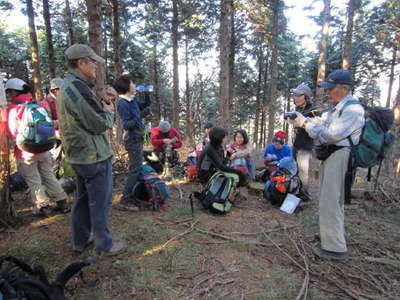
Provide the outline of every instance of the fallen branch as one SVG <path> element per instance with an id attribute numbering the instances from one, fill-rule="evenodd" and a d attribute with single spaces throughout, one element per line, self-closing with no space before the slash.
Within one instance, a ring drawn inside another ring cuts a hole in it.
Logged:
<path id="1" fill-rule="evenodd" d="M 388 265 L 398 268 L 400 267 L 400 262 L 396 260 L 387 259 L 383 258 L 371 257 L 365 257 L 365 258 L 367 261 L 381 264 Z"/>

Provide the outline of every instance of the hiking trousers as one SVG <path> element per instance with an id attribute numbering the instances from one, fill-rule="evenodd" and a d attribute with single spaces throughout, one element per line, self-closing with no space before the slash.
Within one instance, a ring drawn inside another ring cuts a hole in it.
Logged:
<path id="1" fill-rule="evenodd" d="M 125 183 L 125 188 L 124 186 L 123 194 L 121 200 L 121 204 L 126 204 L 132 201 L 132 191 L 134 186 L 138 180 L 138 178 L 140 171 L 139 167 L 143 165 L 143 140 L 140 138 L 131 138 L 124 142 L 126 151 L 127 149 L 129 160 L 129 173 Z"/>
<path id="2" fill-rule="evenodd" d="M 319 217 L 321 244 L 321 248 L 325 250 L 339 252 L 347 252 L 347 247 L 345 238 L 344 217 L 344 195 L 345 179 L 350 151 L 349 147 L 345 147 L 338 150 L 331 154 L 326 160 L 321 163 L 320 172 L 321 176 L 320 181 L 319 208 Z"/>
<path id="3" fill-rule="evenodd" d="M 31 157 L 22 159 L 17 159 L 17 167 L 18 171 L 25 179 L 30 190 L 32 202 L 39 208 L 49 205 L 49 199 L 46 194 L 47 193 L 54 201 L 66 200 L 67 196 L 55 176 L 53 170 L 53 160 L 50 152 L 47 151 Z"/>
<path id="4" fill-rule="evenodd" d="M 80 164 L 71 164 L 76 174 L 76 183 L 77 187 L 74 201 L 73 202 L 71 213 L 72 239 L 75 246 L 85 246 L 92 232 L 95 249 L 99 252 L 107 252 L 113 247 L 112 235 L 108 227 L 109 216 L 109 212 L 111 204 L 113 188 L 111 157 L 101 162 L 86 165 Z"/>
<path id="5" fill-rule="evenodd" d="M 300 181 L 301 179 L 303 190 L 307 192 L 308 192 L 309 183 L 310 163 L 312 156 L 312 151 L 310 150 L 297 150 L 296 153 L 296 161 L 298 166 Z"/>

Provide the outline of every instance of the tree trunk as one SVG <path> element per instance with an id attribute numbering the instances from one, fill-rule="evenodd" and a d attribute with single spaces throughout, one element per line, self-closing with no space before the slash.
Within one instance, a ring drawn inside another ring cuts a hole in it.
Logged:
<path id="1" fill-rule="evenodd" d="M 398 47 L 395 41 L 393 44 L 392 52 L 392 56 L 390 73 L 389 80 L 388 95 L 386 103 L 386 107 L 390 107 L 391 101 L 391 97 L 394 80 L 394 71 L 396 63 L 397 57 L 397 51 Z M 400 80 L 399 83 L 400 85 Z"/>
<path id="2" fill-rule="evenodd" d="M 231 35 L 230 47 L 229 68 L 229 100 L 230 106 L 229 111 L 232 112 L 233 108 L 233 101 L 235 94 L 235 25 L 235 21 L 234 17 L 235 13 L 234 5 L 234 1 L 231 1 L 230 5 L 230 9 Z M 232 121 L 232 114 L 230 114 L 229 121 L 227 125 L 227 129 L 231 131 L 232 124 L 231 119 Z M 248 130 L 249 134 L 251 133 Z"/>
<path id="3" fill-rule="evenodd" d="M 220 83 L 219 92 L 220 99 L 219 110 L 219 124 L 227 129 L 231 129 L 231 121 L 232 99 L 230 99 L 231 93 L 229 90 L 232 85 L 231 80 L 232 54 L 232 27 L 231 29 L 232 23 L 231 19 L 232 17 L 232 0 L 221 0 L 221 8 L 220 23 L 219 36 L 220 58 L 220 72 L 219 79 Z"/>
<path id="4" fill-rule="evenodd" d="M 270 73 L 271 75 L 269 85 L 269 98 L 268 105 L 269 103 L 268 126 L 268 143 L 270 143 L 272 139 L 274 133 L 275 127 L 275 120 L 276 106 L 278 95 L 277 87 L 278 71 L 278 49 L 277 45 L 278 41 L 278 28 L 279 24 L 278 22 L 280 6 L 279 0 L 273 0 L 273 8 L 272 33 L 270 42 L 271 48 L 271 56 Z"/>
<path id="5" fill-rule="evenodd" d="M 321 36 L 321 39 L 319 47 L 319 53 L 320 51 L 318 61 L 317 85 L 325 80 L 326 72 L 326 60 L 328 45 L 329 30 L 330 16 L 330 6 L 331 0 L 323 0 L 324 4 L 323 20 Z M 317 104 L 321 104 L 323 100 L 324 93 L 324 89 L 317 87 L 316 90 L 316 100 Z"/>
<path id="6" fill-rule="evenodd" d="M 69 40 L 68 38 L 69 44 L 69 46 L 74 44 L 76 43 L 75 39 L 73 23 L 72 18 L 72 14 L 71 12 L 69 0 L 65 0 L 65 23 L 67 24 L 68 30 Z"/>
<path id="7" fill-rule="evenodd" d="M 111 4 L 112 8 L 112 36 L 113 50 L 114 70 L 114 74 L 113 74 L 115 79 L 119 78 L 122 74 L 123 70 L 122 69 L 122 65 L 120 55 L 120 47 L 121 43 L 120 34 L 119 11 L 119 0 L 112 0 Z"/>
<path id="8" fill-rule="evenodd" d="M 262 110 L 261 99 L 261 86 L 262 82 L 263 62 L 263 49 L 261 46 L 260 49 L 258 57 L 258 78 L 257 82 L 256 99 L 256 108 L 254 126 L 254 130 L 253 141 L 256 145 L 257 147 L 258 143 L 259 129 L 260 114 Z"/>
<path id="9" fill-rule="evenodd" d="M 55 78 L 56 76 L 56 68 L 54 52 L 52 34 L 51 24 L 50 19 L 49 4 L 48 0 L 43 0 L 43 15 L 46 31 L 47 50 L 48 52 L 48 62 L 49 72 L 50 78 Z"/>
<path id="10" fill-rule="evenodd" d="M 99 56 L 104 57 L 104 50 L 103 31 L 101 21 L 101 0 L 85 0 L 87 8 L 87 15 L 89 26 L 89 42 L 90 46 Z M 105 64 L 98 64 L 96 70 L 95 91 L 100 100 L 105 86 Z"/>
<path id="11" fill-rule="evenodd" d="M 186 110 L 186 139 L 185 139 L 187 144 L 191 144 L 193 141 L 193 127 L 192 108 L 190 96 L 190 92 L 189 73 L 189 67 L 188 46 L 188 40 L 186 36 L 185 43 L 185 88 Z"/>
<path id="12" fill-rule="evenodd" d="M 154 76 L 154 86 L 155 84 L 154 94 L 156 106 L 156 119 L 158 122 L 161 118 L 161 102 L 159 92 L 159 76 L 158 63 L 157 56 L 158 58 L 157 42 L 158 41 L 154 40 L 153 50 L 154 62 L 153 60 Z"/>
<path id="13" fill-rule="evenodd" d="M 35 100 L 39 101 L 43 98 L 41 90 L 41 75 L 40 68 L 39 53 L 37 37 L 35 25 L 34 14 L 34 9 L 32 4 L 32 0 L 27 0 L 27 11 L 29 23 L 29 29 L 31 44 L 31 55 L 33 70 L 34 68 L 33 75 L 34 91 L 34 95 Z"/>
<path id="14" fill-rule="evenodd" d="M 172 0 L 173 8 L 173 15 L 171 33 L 173 48 L 173 91 L 172 114 L 172 126 L 179 129 L 179 73 L 178 69 L 179 65 L 178 52 L 178 38 L 179 40 L 178 33 L 178 0 Z"/>
<path id="15" fill-rule="evenodd" d="M 346 70 L 350 69 L 350 58 L 352 45 L 353 23 L 354 16 L 356 8 L 356 0 L 349 0 L 347 11 L 347 26 L 345 39 L 344 44 L 344 50 L 343 55 L 342 68 Z"/>

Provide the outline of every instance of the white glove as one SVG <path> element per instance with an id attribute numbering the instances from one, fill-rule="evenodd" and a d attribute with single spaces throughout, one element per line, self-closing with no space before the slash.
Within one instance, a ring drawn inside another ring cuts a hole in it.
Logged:
<path id="1" fill-rule="evenodd" d="M 293 120 L 289 118 L 285 120 L 287 121 L 287 122 L 295 127 L 302 127 L 305 121 L 306 121 L 306 117 L 304 117 L 301 113 L 297 112 L 295 112 L 296 114 L 296 118 Z"/>

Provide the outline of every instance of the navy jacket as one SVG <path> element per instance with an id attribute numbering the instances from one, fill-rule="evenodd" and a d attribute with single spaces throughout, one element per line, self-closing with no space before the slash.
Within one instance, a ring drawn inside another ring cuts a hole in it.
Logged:
<path id="1" fill-rule="evenodd" d="M 144 100 L 139 99 L 141 98 L 135 97 L 131 102 L 123 98 L 119 98 L 117 104 L 117 110 L 120 117 L 122 126 L 124 130 L 124 140 L 132 138 L 142 138 L 145 127 L 142 121 L 142 119 L 149 110 L 148 108 L 151 104 L 151 98 L 149 94 L 145 94 Z"/>

